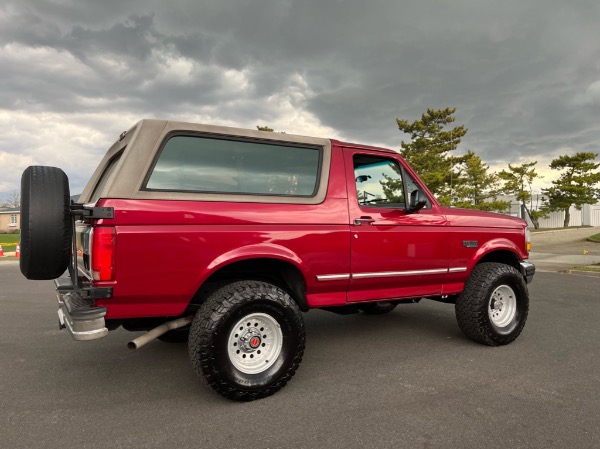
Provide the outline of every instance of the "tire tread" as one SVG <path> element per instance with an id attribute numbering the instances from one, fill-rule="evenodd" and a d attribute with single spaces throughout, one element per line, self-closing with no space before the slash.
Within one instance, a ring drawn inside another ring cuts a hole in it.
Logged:
<path id="1" fill-rule="evenodd" d="M 24 172 L 21 179 L 21 244 L 20 268 L 23 275 L 29 279 L 45 280 L 57 278 L 65 271 L 69 263 L 71 252 L 71 220 L 69 207 L 70 195 L 68 179 L 65 173 L 59 168 L 44 166 L 30 166 Z"/>
<path id="2" fill-rule="evenodd" d="M 285 386 L 294 375 L 303 357 L 305 341 L 304 325 L 299 308 L 287 293 L 275 286 L 261 281 L 238 281 L 225 286 L 213 293 L 202 305 L 198 311 L 191 325 L 189 339 L 189 354 L 193 368 L 205 384 L 219 394 L 229 399 L 240 401 L 250 401 L 270 396 Z M 213 336 L 222 322 L 238 307 L 255 300 L 257 296 L 275 302 L 284 307 L 293 309 L 295 313 L 291 314 L 295 326 L 302 330 L 297 347 L 290 365 L 280 378 L 274 383 L 265 388 L 258 390 L 247 390 L 235 387 L 222 378 L 215 368 L 215 353 Z"/>
<path id="3" fill-rule="evenodd" d="M 528 314 L 528 298 L 527 287 L 522 276 L 514 267 L 499 263 L 487 262 L 476 265 L 466 283 L 463 293 L 457 298 L 455 310 L 458 324 L 463 333 L 472 340 L 485 345 L 496 346 L 509 344 L 517 338 L 523 330 Z M 521 303 L 516 306 L 521 307 L 519 321 L 515 330 L 507 335 L 500 335 L 493 332 L 490 327 L 487 309 L 487 297 L 496 280 L 507 276 L 514 282 L 516 289 L 517 301 Z"/>

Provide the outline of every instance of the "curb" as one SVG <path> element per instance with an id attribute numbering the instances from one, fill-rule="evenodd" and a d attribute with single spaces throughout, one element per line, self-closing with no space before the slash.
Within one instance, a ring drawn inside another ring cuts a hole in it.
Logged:
<path id="1" fill-rule="evenodd" d="M 531 234 L 533 237 L 534 235 L 549 234 L 554 233 L 569 232 L 585 230 L 592 230 L 596 229 L 600 230 L 600 227 L 595 227 L 589 226 L 591 227 L 577 227 L 573 228 L 555 229 L 544 231 L 532 231 Z"/>
<path id="2" fill-rule="evenodd" d="M 586 276 L 591 277 L 600 278 L 600 272 L 596 271 L 590 271 L 575 269 L 570 269 L 563 271 L 566 273 L 570 274 Z"/>

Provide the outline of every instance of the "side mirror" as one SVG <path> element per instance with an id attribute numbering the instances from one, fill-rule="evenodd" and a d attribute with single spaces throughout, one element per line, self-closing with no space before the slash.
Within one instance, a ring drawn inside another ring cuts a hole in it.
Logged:
<path id="1" fill-rule="evenodd" d="M 408 211 L 408 213 L 413 213 L 417 212 L 423 208 L 427 203 L 427 198 L 424 192 L 420 189 L 416 189 L 411 193 L 410 197 L 410 201 Z"/>

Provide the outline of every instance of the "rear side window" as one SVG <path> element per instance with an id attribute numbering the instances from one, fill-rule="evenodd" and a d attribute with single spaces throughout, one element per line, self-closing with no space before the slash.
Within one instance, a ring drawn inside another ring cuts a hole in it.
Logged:
<path id="1" fill-rule="evenodd" d="M 123 153 L 124 148 L 116 154 L 110 159 L 105 168 L 103 172 L 92 193 L 90 200 L 92 202 L 96 202 L 99 198 L 102 191 L 105 186 L 111 178 L 115 168 L 120 158 Z"/>
<path id="2" fill-rule="evenodd" d="M 175 135 L 168 139 L 162 149 L 145 185 L 145 190 L 220 193 L 258 195 L 274 195 L 308 197 L 313 196 L 317 190 L 317 183 L 322 155 L 321 148 L 240 140 L 229 140 L 199 136 Z"/>

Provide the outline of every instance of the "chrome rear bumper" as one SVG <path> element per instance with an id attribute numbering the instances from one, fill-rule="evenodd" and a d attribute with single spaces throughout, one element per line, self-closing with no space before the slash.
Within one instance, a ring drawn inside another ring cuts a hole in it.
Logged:
<path id="1" fill-rule="evenodd" d="M 65 327 L 73 339 L 78 341 L 99 339 L 107 335 L 108 331 L 105 325 L 106 307 L 96 307 L 92 298 L 83 298 L 73 286 L 69 278 L 62 278 L 55 281 L 59 309 L 58 307 L 59 328 L 64 329 Z"/>

